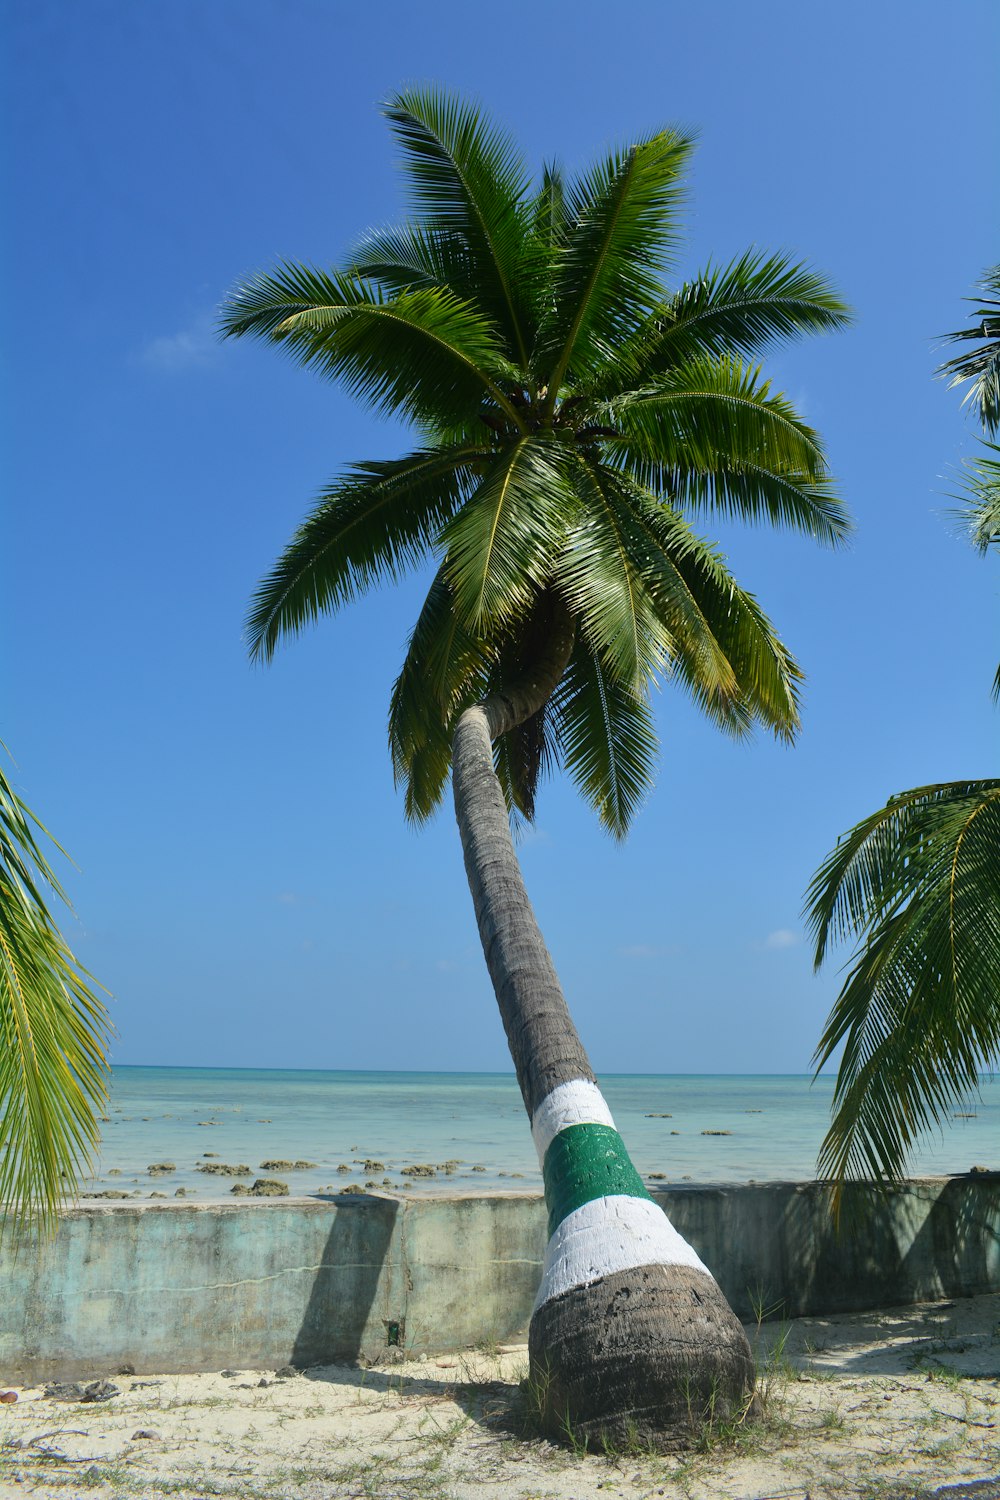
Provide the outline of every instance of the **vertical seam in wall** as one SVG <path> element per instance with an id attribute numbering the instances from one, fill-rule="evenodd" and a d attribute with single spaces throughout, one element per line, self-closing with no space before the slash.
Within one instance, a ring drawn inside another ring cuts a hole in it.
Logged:
<path id="1" fill-rule="evenodd" d="M 404 1199 L 401 1205 L 401 1212 L 397 1211 L 394 1228 L 398 1225 L 399 1251 L 396 1260 L 398 1278 L 401 1284 L 398 1299 L 401 1304 L 397 1315 L 404 1321 L 404 1347 L 408 1347 L 408 1310 L 410 1277 L 408 1233 L 410 1212 L 412 1204 Z"/>

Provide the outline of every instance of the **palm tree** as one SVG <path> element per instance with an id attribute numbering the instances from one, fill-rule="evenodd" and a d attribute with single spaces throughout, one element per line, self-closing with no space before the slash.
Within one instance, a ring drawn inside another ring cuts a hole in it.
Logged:
<path id="1" fill-rule="evenodd" d="M 967 490 L 964 508 L 964 517 L 973 546 L 984 556 L 992 546 L 1000 550 L 1000 446 L 984 441 L 980 444 L 983 450 L 978 457 L 968 462 Z M 1000 666 L 998 666 L 993 685 L 993 697 L 1000 702 Z"/>
<path id="2" fill-rule="evenodd" d="M 983 295 L 969 300 L 979 303 L 970 317 L 974 319 L 974 326 L 951 332 L 943 336 L 950 342 L 975 342 L 975 347 L 943 363 L 939 368 L 938 375 L 951 377 L 948 384 L 952 387 L 971 381 L 964 401 L 970 402 L 984 430 L 994 435 L 1000 423 L 1000 263 L 985 270 L 979 284 Z"/>
<path id="3" fill-rule="evenodd" d="M 819 1171 L 840 1186 L 847 1177 L 895 1181 L 902 1176 L 909 1151 L 923 1129 L 946 1122 L 956 1103 L 978 1090 L 980 1070 L 1000 1062 L 1000 779 L 929 785 L 898 794 L 843 836 L 815 877 L 807 896 L 808 916 L 816 935 L 816 967 L 820 967 L 833 940 L 858 940 L 848 976 L 829 1017 L 814 1060 L 821 1069 L 844 1042 L 835 1088 L 833 1119 L 820 1151 Z"/>
<path id="4" fill-rule="evenodd" d="M 814 878 L 806 897 L 806 914 L 816 936 L 815 965 L 820 968 L 832 941 L 855 940 L 849 974 L 830 1014 L 814 1059 L 818 1072 L 844 1043 L 835 1086 L 832 1123 L 820 1150 L 819 1170 L 833 1179 L 838 1195 L 848 1176 L 898 1181 L 919 1133 L 948 1119 L 954 1105 L 977 1091 L 981 1072 L 1000 1063 L 1000 780 L 984 779 L 923 786 L 891 797 L 886 806 L 845 833 Z M 989 434 L 1000 426 L 1000 301 L 985 299 L 974 315 L 978 326 L 947 335 L 951 341 L 982 340 L 976 348 L 942 365 L 938 373 L 972 383 L 967 396 Z M 1000 465 L 995 444 L 983 443 L 988 452 L 971 464 L 964 514 L 973 545 L 982 553 L 1000 544 Z M 983 288 L 1000 292 L 999 265 L 984 273 Z M 992 692 L 1000 697 L 1000 668 Z"/>
<path id="5" fill-rule="evenodd" d="M 35 839 L 34 828 L 51 837 L 13 790 L 0 769 L 0 1143 L 0 1218 L 19 1226 L 34 1218 L 50 1226 L 60 1205 L 89 1166 L 99 1135 L 98 1117 L 107 1101 L 107 1067 L 104 1051 L 110 1028 L 107 1011 L 85 982 L 89 978 L 70 952 L 47 909 L 47 898 L 67 899 Z"/>
<path id="6" fill-rule="evenodd" d="M 369 587 L 431 558 L 436 569 L 390 701 L 390 745 L 408 816 L 422 821 L 441 803 L 449 773 L 479 930 L 543 1170 L 551 1234 L 529 1338 L 532 1377 L 549 1425 L 615 1438 L 635 1429 L 664 1444 L 687 1431 L 692 1409 L 745 1410 L 754 1377 L 747 1340 L 712 1276 L 651 1200 L 625 1151 L 575 1029 L 525 890 L 511 840 L 511 818 L 532 818 L 539 775 L 562 763 L 612 835 L 622 837 L 652 782 L 656 744 L 648 695 L 657 677 L 675 677 L 723 730 L 742 737 L 757 723 L 790 740 L 798 724 L 798 669 L 755 600 L 738 586 L 719 552 L 692 532 L 682 510 L 704 508 L 796 528 L 832 545 L 846 534 L 847 518 L 831 487 L 819 439 L 750 361 L 775 340 L 844 324 L 845 307 L 818 275 L 753 251 L 666 294 L 659 278 L 677 243 L 683 174 L 693 143 L 682 131 L 661 131 L 614 153 L 572 184 L 553 166 L 533 188 L 516 147 L 473 108 L 435 90 L 395 95 L 385 109 L 407 165 L 416 220 L 369 234 L 342 272 L 285 264 L 233 291 L 223 311 L 223 333 L 265 338 L 382 410 L 411 417 L 424 444 L 404 458 L 362 462 L 330 484 L 256 594 L 247 625 L 252 656 L 268 660 L 279 642 Z"/>

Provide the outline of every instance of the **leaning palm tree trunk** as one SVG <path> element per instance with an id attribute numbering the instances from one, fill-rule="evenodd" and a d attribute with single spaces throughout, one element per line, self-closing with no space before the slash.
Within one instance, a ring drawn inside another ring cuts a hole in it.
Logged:
<path id="1" fill-rule="evenodd" d="M 453 736 L 453 774 L 456 811 L 480 935 L 543 1173 L 550 1228 L 543 1275 L 528 1334 L 531 1377 L 545 1424 L 555 1431 L 618 1440 L 635 1435 L 665 1448 L 690 1438 L 691 1427 L 707 1412 L 722 1416 L 746 1410 L 752 1398 L 754 1370 L 747 1338 L 714 1278 L 648 1194 L 617 1132 L 575 1028 L 527 894 L 511 839 L 507 808 L 493 765 L 492 740 L 527 718 L 547 700 L 571 653 L 572 628 L 564 625 L 529 680 L 462 713 Z"/>
<path id="2" fill-rule="evenodd" d="M 751 252 L 669 294 L 658 271 L 673 258 L 689 136 L 663 130 L 614 152 L 574 184 L 548 168 L 538 192 L 515 145 L 471 107 L 435 89 L 394 95 L 386 110 L 407 163 L 418 222 L 368 236 L 343 272 L 286 264 L 239 287 L 224 309 L 224 332 L 279 343 L 299 361 L 345 383 L 374 409 L 413 419 L 431 444 L 401 459 L 361 463 L 332 483 L 258 591 L 248 624 L 252 655 L 269 660 L 279 640 L 425 558 L 439 565 L 393 691 L 389 738 L 409 817 L 422 821 L 436 810 L 452 767 L 459 822 L 483 944 L 542 1163 L 553 1232 L 532 1329 L 532 1362 L 552 1423 L 615 1436 L 637 1429 L 664 1443 L 683 1436 L 702 1403 L 727 1412 L 748 1399 L 752 1372 L 747 1342 L 712 1278 L 648 1197 L 619 1140 L 575 1030 L 521 881 L 509 834 L 505 797 L 528 818 L 545 748 L 559 755 L 608 830 L 621 837 L 652 779 L 655 739 L 648 694 L 669 667 L 716 724 L 741 738 L 755 722 L 790 740 L 797 730 L 799 669 L 754 600 L 737 586 L 717 550 L 693 534 L 680 511 L 694 505 L 796 528 L 834 545 L 847 534 L 848 516 L 833 492 L 819 438 L 762 377 L 756 360 L 771 342 L 845 324 L 847 309 L 821 277 L 782 258 Z M 549 722 L 539 714 L 566 671 L 568 680 Z"/>

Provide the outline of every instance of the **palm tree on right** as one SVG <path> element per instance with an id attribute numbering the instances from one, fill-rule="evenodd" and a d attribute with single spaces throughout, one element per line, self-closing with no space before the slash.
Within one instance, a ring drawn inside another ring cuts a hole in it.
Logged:
<path id="1" fill-rule="evenodd" d="M 819 1071 L 844 1044 L 835 1087 L 832 1123 L 820 1150 L 819 1170 L 840 1188 L 847 1177 L 898 1181 L 913 1145 L 924 1129 L 945 1122 L 955 1104 L 977 1091 L 981 1073 L 1000 1063 L 1000 778 L 927 785 L 901 793 L 842 836 L 808 888 L 806 912 L 816 938 L 815 966 L 820 967 L 832 941 L 857 940 L 848 976 L 826 1024 L 814 1061 Z M 948 340 L 975 345 L 939 367 L 952 385 L 971 382 L 966 398 L 992 438 L 1000 425 L 1000 296 L 983 296 L 973 315 L 974 326 L 947 335 Z M 985 453 L 971 463 L 964 511 L 971 542 L 982 553 L 1000 547 L 1000 448 L 984 440 Z M 983 291 L 1000 294 L 1000 264 L 984 273 Z M 1000 668 L 992 692 L 1000 697 Z"/>

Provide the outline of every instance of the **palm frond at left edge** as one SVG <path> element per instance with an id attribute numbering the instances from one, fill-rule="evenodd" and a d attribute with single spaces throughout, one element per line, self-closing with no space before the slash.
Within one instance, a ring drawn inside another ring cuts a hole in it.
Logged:
<path id="1" fill-rule="evenodd" d="M 108 1076 L 106 1049 L 111 1030 L 108 1014 L 58 929 L 49 909 L 52 898 L 64 903 L 65 895 L 35 836 L 49 834 L 13 790 L 0 769 L 0 1226 L 24 1227 L 31 1220 L 51 1228 L 60 1206 L 70 1198 L 90 1165 L 99 1140 L 99 1116 L 106 1108 Z"/>

